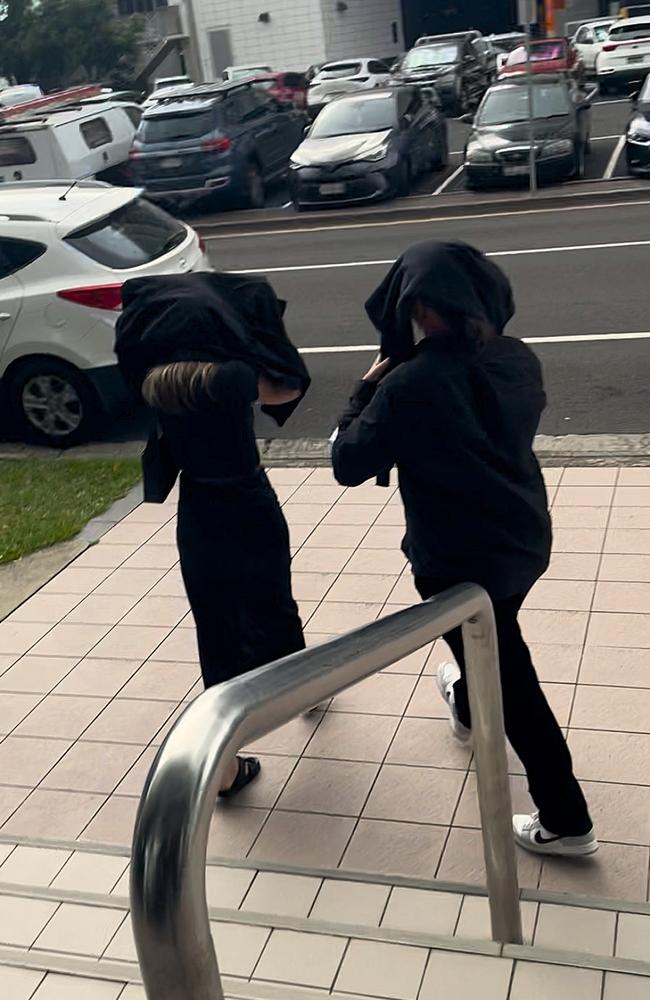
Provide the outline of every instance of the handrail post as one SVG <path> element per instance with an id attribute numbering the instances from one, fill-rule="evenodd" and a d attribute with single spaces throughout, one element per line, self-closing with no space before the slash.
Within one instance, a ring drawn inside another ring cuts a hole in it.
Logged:
<path id="1" fill-rule="evenodd" d="M 486 593 L 483 606 L 478 613 L 464 622 L 462 627 L 465 657 L 467 687 L 471 713 L 474 755 L 476 762 L 477 784 L 493 940 L 517 945 L 523 943 L 518 880 L 512 828 L 512 808 L 504 727 L 504 719 L 496 627 L 492 604 Z"/>

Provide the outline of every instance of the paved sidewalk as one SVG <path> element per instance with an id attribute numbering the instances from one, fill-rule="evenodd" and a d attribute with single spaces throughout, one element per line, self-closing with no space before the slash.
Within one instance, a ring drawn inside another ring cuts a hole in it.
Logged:
<path id="1" fill-rule="evenodd" d="M 129 846 L 138 796 L 155 750 L 184 704 L 200 691 L 194 632 L 177 565 L 173 501 L 161 506 L 140 506 L 0 625 L 0 835 Z M 522 886 L 635 901 L 648 900 L 650 819 L 650 469 L 633 468 L 545 469 L 553 506 L 556 547 L 550 571 L 531 594 L 521 618 L 548 695 L 568 737 L 597 825 L 603 848 L 591 861 L 561 862 L 520 855 Z M 437 643 L 337 698 L 326 710 L 295 721 L 256 745 L 264 766 L 263 777 L 234 803 L 217 807 L 209 855 L 294 865 L 362 870 L 470 883 L 484 880 L 471 754 L 452 742 L 432 675 L 445 650 Z M 370 485 L 347 491 L 334 484 L 328 469 L 277 469 L 271 473 L 286 510 L 295 550 L 294 579 L 309 642 L 317 642 L 414 602 L 416 596 L 399 547 L 403 516 L 397 493 Z M 519 764 L 511 759 L 515 809 L 530 808 Z"/>

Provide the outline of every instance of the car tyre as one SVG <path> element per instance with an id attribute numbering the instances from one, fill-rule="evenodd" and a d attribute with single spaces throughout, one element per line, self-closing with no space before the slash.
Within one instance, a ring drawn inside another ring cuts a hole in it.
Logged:
<path id="1" fill-rule="evenodd" d="M 245 207 L 249 209 L 259 209 L 264 207 L 265 202 L 264 185 L 261 173 L 258 166 L 255 162 L 251 161 L 246 167 L 245 182 L 245 196 L 244 194 Z"/>
<path id="2" fill-rule="evenodd" d="M 22 440 L 57 448 L 67 448 L 91 438 L 98 427 L 102 410 L 97 395 L 87 378 L 77 369 L 55 358 L 44 357 L 31 359 L 15 366 L 5 377 L 6 396 L 10 421 Z"/>

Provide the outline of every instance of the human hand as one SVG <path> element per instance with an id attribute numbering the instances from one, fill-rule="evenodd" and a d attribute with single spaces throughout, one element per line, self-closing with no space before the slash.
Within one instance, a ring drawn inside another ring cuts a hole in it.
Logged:
<path id="1" fill-rule="evenodd" d="M 371 383 L 378 383 L 389 371 L 392 363 L 390 358 L 387 358 L 382 361 L 375 360 L 368 371 L 363 377 L 363 381 Z"/>

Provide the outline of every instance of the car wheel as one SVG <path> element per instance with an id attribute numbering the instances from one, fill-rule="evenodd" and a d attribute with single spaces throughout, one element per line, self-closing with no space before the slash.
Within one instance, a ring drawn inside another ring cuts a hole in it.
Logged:
<path id="1" fill-rule="evenodd" d="M 258 165 L 251 161 L 246 167 L 245 194 L 245 204 L 248 209 L 258 209 L 263 208 L 265 203 L 264 186 L 263 180 Z"/>
<path id="2" fill-rule="evenodd" d="M 68 447 L 88 439 L 96 429 L 101 411 L 98 398 L 85 376 L 78 370 L 54 358 L 44 358 L 25 362 L 14 368 L 7 377 L 7 397 L 10 419 L 22 439 L 59 448 Z"/>
<path id="3" fill-rule="evenodd" d="M 585 175 L 585 143 L 581 143 L 576 146 L 575 153 L 575 164 L 573 174 L 574 179 L 584 179 Z"/>

